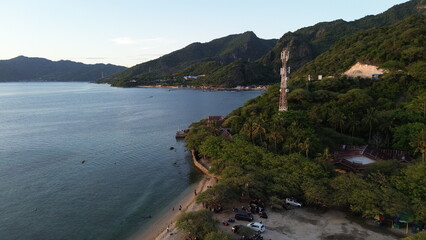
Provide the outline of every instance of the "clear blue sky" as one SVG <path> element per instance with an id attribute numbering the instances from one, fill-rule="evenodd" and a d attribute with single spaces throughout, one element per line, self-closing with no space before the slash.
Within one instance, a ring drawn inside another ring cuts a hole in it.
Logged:
<path id="1" fill-rule="evenodd" d="M 129 67 L 161 56 L 184 47 L 193 42 L 206 42 L 232 34 L 253 31 L 258 37 L 266 39 L 279 38 L 285 33 L 320 22 L 341 19 L 351 21 L 369 15 L 381 13 L 396 4 L 404 3 L 408 0 L 267 0 L 263 1 L 251 0 L 139 0 L 0 0 L 0 59 L 8 59 L 21 55 L 32 57 L 42 57 L 54 60 L 64 59 L 86 63 L 110 63 Z"/>

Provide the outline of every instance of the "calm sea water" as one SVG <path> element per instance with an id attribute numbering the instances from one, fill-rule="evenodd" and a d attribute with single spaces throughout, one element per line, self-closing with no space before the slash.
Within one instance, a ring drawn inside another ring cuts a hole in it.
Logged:
<path id="1" fill-rule="evenodd" d="M 149 215 L 154 217 L 178 195 L 188 187 L 193 169 L 183 142 L 176 141 L 174 137 L 176 130 L 187 127 L 190 123 L 212 115 L 226 115 L 249 99 L 260 95 L 260 91 L 236 92 L 216 91 L 210 92 L 182 89 L 170 91 L 166 89 L 126 89 L 86 83 L 0 83 L 0 239 L 41 239 L 45 240 L 76 239 L 122 239 L 147 224 Z"/>

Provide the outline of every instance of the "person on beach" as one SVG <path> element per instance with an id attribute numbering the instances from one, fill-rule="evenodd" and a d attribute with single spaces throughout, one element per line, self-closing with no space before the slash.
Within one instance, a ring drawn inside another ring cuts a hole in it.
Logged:
<path id="1" fill-rule="evenodd" d="M 169 225 L 167 225 L 167 230 L 166 228 L 167 232 L 169 232 L 170 228 L 169 230 Z"/>
<path id="2" fill-rule="evenodd" d="M 180 204 L 179 209 L 180 212 L 182 208 L 182 207 Z"/>
<path id="3" fill-rule="evenodd" d="M 194 191 L 194 195 L 197 196 L 197 192 L 195 188 Z"/>

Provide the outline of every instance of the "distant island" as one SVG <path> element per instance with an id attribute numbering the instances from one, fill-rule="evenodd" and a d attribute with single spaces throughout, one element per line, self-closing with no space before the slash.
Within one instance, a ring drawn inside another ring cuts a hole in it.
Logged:
<path id="1" fill-rule="evenodd" d="M 86 64 L 65 60 L 53 61 L 43 58 L 37 58 L 31 57 L 19 56 L 8 60 L 0 60 L 0 82 L 34 81 L 44 81 L 67 82 L 94 82 L 99 79 L 106 77 L 126 69 L 126 67 L 119 66 L 108 64 Z"/>

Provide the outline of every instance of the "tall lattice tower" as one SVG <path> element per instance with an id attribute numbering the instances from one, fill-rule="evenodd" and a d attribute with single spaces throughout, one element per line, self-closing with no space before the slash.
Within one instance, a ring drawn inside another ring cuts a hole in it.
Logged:
<path id="1" fill-rule="evenodd" d="M 288 75 L 290 71 L 287 67 L 287 62 L 289 58 L 289 50 L 290 49 L 286 48 L 281 52 L 282 68 L 280 69 L 281 81 L 280 92 L 279 107 L 279 111 L 287 111 L 288 109 L 287 94 L 288 90 L 287 87 Z"/>

